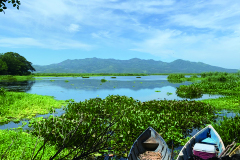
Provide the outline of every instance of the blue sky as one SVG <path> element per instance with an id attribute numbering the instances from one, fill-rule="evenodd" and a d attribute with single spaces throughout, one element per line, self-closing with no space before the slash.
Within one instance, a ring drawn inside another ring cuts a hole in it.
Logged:
<path id="1" fill-rule="evenodd" d="M 62 62 L 67 59 L 82 59 L 95 57 L 106 59 L 112 58 L 122 60 L 127 60 L 133 58 L 160 60 L 166 62 L 171 62 L 177 59 L 188 60 L 194 62 L 201 62 L 216 66 L 232 69 L 240 69 L 240 0 L 129 0 L 21 0 L 21 4 L 18 11 L 11 3 L 7 3 L 7 8 L 4 13 L 0 11 L 0 53 L 11 52 L 15 52 L 23 56 L 34 65 L 45 65 Z"/>

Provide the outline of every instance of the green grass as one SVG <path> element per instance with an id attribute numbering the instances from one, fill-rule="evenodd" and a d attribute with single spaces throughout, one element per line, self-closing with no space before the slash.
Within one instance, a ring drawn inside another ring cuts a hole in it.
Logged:
<path id="1" fill-rule="evenodd" d="M 9 120 L 25 118 L 31 118 L 30 122 L 29 126 L 33 128 L 32 132 L 23 133 L 19 132 L 17 137 L 22 140 L 11 149 L 10 148 L 8 158 L 20 159 L 24 147 L 32 148 L 24 152 L 30 157 L 31 151 L 38 135 L 41 135 L 42 143 L 45 134 L 50 129 L 54 129 L 54 136 L 45 136 L 52 138 L 47 144 L 46 157 L 56 152 L 56 148 L 63 143 L 64 133 L 76 127 L 76 122 L 80 122 L 80 118 L 84 118 L 84 122 L 76 133 L 76 137 L 80 137 L 86 135 L 86 131 L 89 131 L 90 139 L 85 142 L 90 142 L 87 147 L 92 148 L 91 143 L 96 141 L 95 134 L 100 133 L 93 130 L 101 127 L 105 128 L 103 124 L 111 123 L 114 118 L 118 117 L 124 111 L 124 115 L 112 128 L 114 135 L 108 145 L 113 148 L 112 152 L 119 156 L 127 157 L 127 154 L 122 151 L 129 151 L 133 143 L 136 139 L 148 126 L 152 126 L 164 139 L 170 147 L 172 139 L 175 146 L 185 144 L 188 138 L 184 138 L 187 134 L 187 129 L 202 127 L 206 124 L 212 124 L 224 141 L 225 146 L 232 142 L 235 137 L 239 136 L 240 130 L 240 121 L 238 116 L 233 119 L 225 118 L 220 127 L 214 120 L 216 111 L 223 109 L 233 110 L 240 113 L 240 98 L 239 94 L 240 88 L 240 82 L 234 80 L 239 80 L 236 74 L 214 73 L 204 73 L 201 78 L 191 77 L 187 80 L 194 79 L 202 79 L 201 83 L 194 83 L 188 86 L 179 87 L 177 90 L 187 97 L 194 94 L 198 95 L 199 92 L 209 94 L 209 93 L 222 94 L 227 97 L 203 100 L 199 101 L 188 101 L 184 100 L 180 101 L 172 100 L 152 100 L 143 103 L 130 97 L 114 95 L 109 95 L 104 99 L 98 98 L 86 100 L 78 103 L 70 103 L 67 107 L 63 107 L 66 111 L 64 115 L 57 117 L 50 116 L 48 119 L 38 118 L 33 118 L 37 113 L 45 114 L 60 106 L 70 102 L 58 101 L 54 100 L 52 96 L 47 96 L 33 95 L 24 93 L 6 92 L 0 90 L 1 95 L 0 103 L 1 115 L 0 120 L 5 122 L 6 118 Z M 4 152 L 11 143 L 10 137 L 16 134 L 16 131 L 12 131 L 2 130 L 0 138 L 0 147 Z M 109 153 L 106 149 L 93 153 L 98 154 Z M 91 122 L 95 122 L 90 131 L 88 127 Z M 75 146 L 81 142 L 77 141 L 73 141 L 72 146 Z M 65 154 L 70 151 L 67 149 L 61 153 Z M 7 107 L 3 107 L 3 104 L 7 104 Z M 102 83 L 106 80 L 102 78 Z"/>
<path id="2" fill-rule="evenodd" d="M 10 81 L 24 81 L 31 80 L 35 80 L 33 76 L 34 75 L 26 76 L 19 76 L 5 75 L 0 75 L 0 81 L 5 81 L 3 80 Z"/>
<path id="3" fill-rule="evenodd" d="M 201 100 L 201 101 L 211 105 L 215 106 L 216 110 L 220 110 L 224 109 L 228 110 L 237 111 L 237 113 L 240 109 L 240 97 L 238 96 L 228 96 L 226 97 L 222 97 L 215 99 L 209 99 Z"/>
<path id="4" fill-rule="evenodd" d="M 63 108 L 61 107 L 68 104 L 65 101 L 61 100 L 57 101 L 51 96 L 44 96 L 35 94 L 31 94 L 22 92 L 5 92 L 6 96 L 1 96 L 0 103 L 0 123 L 5 123 L 13 120 L 18 121 L 24 118 L 30 119 L 31 118 L 38 114 L 46 114 L 53 110 L 52 109 L 52 108 L 56 109 L 57 108 Z"/>
<path id="5" fill-rule="evenodd" d="M 0 130 L 0 154 L 5 152 L 7 147 L 11 145 L 12 141 L 15 144 L 11 146 L 7 153 L 7 156 L 4 157 L 4 159 L 12 160 L 15 159 L 22 159 L 24 160 L 31 159 L 33 154 L 33 156 L 35 156 L 38 150 L 43 144 L 43 138 L 39 138 L 39 139 L 35 136 L 32 135 L 25 132 L 12 130 Z M 51 155 L 52 157 L 57 151 L 57 150 L 56 146 L 54 146 L 48 143 L 46 146 L 47 150 L 43 151 L 45 152 L 42 158 L 43 159 L 49 159 Z M 67 150 L 65 150 L 57 157 L 68 154 L 70 152 Z M 43 152 L 41 150 L 37 157 L 37 159 L 39 159 Z M 33 152 L 34 148 L 35 150 L 34 155 Z M 38 142 L 37 146 L 36 142 Z M 35 147 L 36 144 L 36 149 Z"/>

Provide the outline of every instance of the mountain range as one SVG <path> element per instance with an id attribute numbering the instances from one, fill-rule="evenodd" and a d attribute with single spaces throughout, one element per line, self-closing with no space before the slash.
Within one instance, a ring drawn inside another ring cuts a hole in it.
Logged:
<path id="1" fill-rule="evenodd" d="M 37 70 L 32 73 L 144 73 L 148 74 L 155 73 L 189 73 L 214 72 L 226 72 L 230 73 L 237 72 L 237 69 L 228 69 L 220 67 L 214 66 L 209 65 L 201 62 L 192 62 L 180 59 L 178 59 L 172 62 L 168 62 L 156 61 L 151 59 L 149 60 L 145 60 L 137 58 L 133 58 L 129 60 L 104 59 L 97 58 L 92 58 L 80 59 L 70 60 L 68 59 L 59 63 L 47 65 L 41 66 L 43 65 L 31 65 Z"/>

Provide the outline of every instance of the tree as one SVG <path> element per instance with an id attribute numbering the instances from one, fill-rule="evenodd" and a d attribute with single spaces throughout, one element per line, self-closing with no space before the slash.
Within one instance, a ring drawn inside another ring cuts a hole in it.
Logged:
<path id="1" fill-rule="evenodd" d="M 99 114 L 97 117 L 92 118 L 88 124 L 86 129 L 83 133 L 79 135 L 78 131 L 81 125 L 83 125 L 84 121 L 80 116 L 78 119 L 71 119 L 71 123 L 75 120 L 79 123 L 74 128 L 70 130 L 66 130 L 65 126 L 70 126 L 68 119 L 66 115 L 64 115 L 60 118 L 61 117 L 51 117 L 41 122 L 45 123 L 44 128 L 49 131 L 45 133 L 39 131 L 44 131 L 39 129 L 38 132 L 38 139 L 41 134 L 44 139 L 43 144 L 36 153 L 35 151 L 38 140 L 35 144 L 35 148 L 33 150 L 31 157 L 32 160 L 39 159 L 39 154 L 41 150 L 43 150 L 42 157 L 46 148 L 48 142 L 50 142 L 53 137 L 56 137 L 57 132 L 62 133 L 63 135 L 63 140 L 60 144 L 56 144 L 57 152 L 53 155 L 49 157 L 49 160 L 54 160 L 57 156 L 61 155 L 61 160 L 66 159 L 78 160 L 87 159 L 93 159 L 89 157 L 91 157 L 93 153 L 98 153 L 103 150 L 109 150 L 110 143 L 114 138 L 114 132 L 116 132 L 116 129 L 112 128 L 116 123 L 119 123 L 122 118 L 125 114 L 125 112 L 121 113 L 123 111 L 119 110 L 119 117 L 113 118 L 113 120 L 109 122 L 109 124 L 105 123 L 100 127 L 96 127 L 95 121 L 101 121 L 101 116 L 103 116 L 103 122 L 107 122 L 107 116 Z M 14 142 L 14 140 L 11 145 L 6 149 L 1 158 L 8 159 L 7 155 L 9 149 Z M 56 125 L 59 124 L 61 118 L 61 124 L 64 124 L 60 130 L 56 129 Z M 60 153 L 67 150 L 67 148 L 71 152 L 66 155 L 62 156 Z M 27 132 L 33 135 L 33 129 Z M 20 127 L 21 131 L 24 124 Z M 78 111 L 77 115 L 80 115 Z M 22 155 L 25 155 L 24 151 Z M 25 159 L 22 156 L 21 159 Z M 34 130 L 37 131 L 38 128 Z M 55 132 L 54 130 L 55 127 Z M 56 143 L 58 142 L 53 142 Z"/>
<path id="2" fill-rule="evenodd" d="M 8 67 L 6 63 L 7 62 L 2 61 L 0 57 L 0 75 L 5 75 L 7 73 Z"/>
<path id="3" fill-rule="evenodd" d="M 6 0 L 0 0 L 0 12 L 2 12 L 3 11 L 5 15 L 4 9 L 7 9 L 6 5 L 4 4 L 8 1 Z M 18 11 L 19 9 L 19 5 L 21 4 L 19 0 L 9 0 L 8 3 L 12 3 L 14 8 L 15 7 L 17 6 Z"/>
<path id="4" fill-rule="evenodd" d="M 13 75 L 29 75 L 31 72 L 28 71 L 36 71 L 31 65 L 32 63 L 28 61 L 22 56 L 17 53 L 12 52 L 8 52 L 0 56 L 1 60 L 5 62 L 8 68 L 7 69 L 8 74 Z"/>

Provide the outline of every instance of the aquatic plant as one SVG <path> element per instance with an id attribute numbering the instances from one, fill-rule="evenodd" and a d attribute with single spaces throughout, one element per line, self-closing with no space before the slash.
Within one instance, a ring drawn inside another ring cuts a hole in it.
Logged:
<path id="1" fill-rule="evenodd" d="M 199 87 L 197 87 L 193 85 L 182 85 L 178 87 L 177 88 L 176 92 L 177 96 L 178 96 L 182 98 L 198 98 L 202 97 L 203 93 L 203 90 Z"/>
<path id="2" fill-rule="evenodd" d="M 5 97 L 6 95 L 7 90 L 5 88 L 1 87 L 0 90 L 0 98 L 1 96 Z"/>
<path id="3" fill-rule="evenodd" d="M 3 81 L 11 81 L 9 82 L 13 81 L 17 81 L 17 80 L 16 76 L 8 75 L 3 75 L 5 76 L 0 76 L 0 80 Z"/>
<path id="4" fill-rule="evenodd" d="M 167 81 L 170 83 L 182 83 L 183 81 L 184 80 L 176 79 L 168 79 Z M 164 83 L 163 81 L 162 83 Z"/>
<path id="5" fill-rule="evenodd" d="M 70 120 L 67 116 L 60 117 L 62 118 L 51 116 L 46 120 L 41 117 L 37 119 L 32 119 L 31 123 L 37 122 L 38 126 L 41 125 L 44 127 L 44 130 L 36 132 L 28 131 L 27 133 L 22 131 L 22 127 L 18 128 L 18 134 L 26 134 L 30 137 L 36 137 L 33 135 L 37 133 L 39 139 L 41 139 L 39 147 L 39 144 L 35 153 L 37 143 L 35 146 L 34 150 L 32 151 L 27 148 L 24 148 L 23 152 L 19 154 L 7 154 L 10 148 L 8 147 L 1 155 L 2 158 L 10 158 L 10 157 L 15 159 L 20 157 L 20 159 L 51 159 L 49 160 L 58 159 L 91 159 L 94 153 L 99 152 L 103 150 L 107 150 L 113 136 L 112 132 L 113 132 L 112 128 L 120 117 L 116 119 L 112 119 L 112 122 L 105 124 L 98 117 L 95 117 L 88 122 L 84 122 L 81 115 L 78 114 L 79 119 L 74 120 Z M 61 143 L 53 143 L 53 140 L 61 138 L 62 139 Z M 72 122 L 76 124 L 74 126 L 67 129 L 67 125 Z M 20 148 L 16 144 L 14 147 L 13 142 L 10 146 L 13 146 L 15 150 L 16 147 Z M 97 127 L 94 125 L 99 124 L 100 120 L 102 124 Z M 76 134 L 80 131 L 80 135 Z M 44 151 L 48 153 L 44 155 Z M 25 149 L 28 150 L 26 154 Z M 124 115 L 124 112 L 120 111 Z M 49 125 L 52 128 L 48 128 Z M 59 128 L 60 125 L 63 128 Z M 0 141 L 2 141 L 2 135 Z M 27 142 L 27 146 L 30 144 Z M 51 156 L 49 154 L 51 150 Z M 44 150 L 47 148 L 47 151 Z M 2 143 L 0 147 L 1 148 Z"/>
<path id="6" fill-rule="evenodd" d="M 168 74 L 170 75 L 166 78 L 169 80 L 174 80 L 178 79 L 185 78 L 185 75 L 183 74 Z"/>
<path id="7" fill-rule="evenodd" d="M 37 76 L 35 77 L 41 76 L 45 77 L 46 76 L 57 76 L 59 77 L 72 76 L 70 77 L 74 76 L 81 77 L 96 76 L 147 76 L 150 74 L 140 73 L 32 73 L 32 76 Z"/>
<path id="8" fill-rule="evenodd" d="M 104 79 L 101 79 L 102 84 L 103 83 L 108 81 Z"/>
<path id="9" fill-rule="evenodd" d="M 123 151 L 129 151 L 132 144 L 142 131 L 143 131 L 149 126 L 155 128 L 168 143 L 173 140 L 175 145 L 180 144 L 186 131 L 194 126 L 210 122 L 214 117 L 213 107 L 204 103 L 195 101 L 169 101 L 165 100 L 157 101 L 156 100 L 145 102 L 136 101 L 131 97 L 110 95 L 104 99 L 98 98 L 87 100 L 77 103 L 73 103 L 64 109 L 66 111 L 64 116 L 55 119 L 56 123 L 54 126 L 54 137 L 52 137 L 52 144 L 57 144 L 61 145 L 63 138 L 61 134 L 63 126 L 65 131 L 69 130 L 74 127 L 81 117 L 84 118 L 84 124 L 90 122 L 92 118 L 97 117 L 95 120 L 99 119 L 99 123 L 95 123 L 95 127 L 97 127 L 104 122 L 106 124 L 111 122 L 113 118 L 118 116 L 117 110 L 125 111 L 126 114 L 119 120 L 113 128 L 114 129 L 112 143 L 108 145 L 114 153 L 120 156 L 124 155 Z M 38 122 L 30 123 L 33 128 L 33 133 L 37 134 L 39 130 L 45 133 L 46 129 Z M 75 133 L 77 137 L 84 133 L 84 125 L 79 126 L 80 131 Z M 66 126 L 61 123 L 64 118 L 68 120 Z M 78 141 L 72 143 L 73 146 L 80 144 Z M 52 123 L 53 119 L 44 120 Z M 104 117 L 106 121 L 102 121 Z M 170 127 L 174 125 L 174 129 Z M 47 126 L 51 128 L 52 125 Z"/>
<path id="10" fill-rule="evenodd" d="M 234 118 L 230 117 L 231 118 L 228 118 L 225 116 L 224 115 L 223 120 L 221 120 L 216 123 L 212 123 L 212 125 L 214 128 L 220 135 L 225 145 L 231 144 L 234 139 L 234 138 L 239 137 L 240 137 L 240 127 L 239 129 L 240 123 L 240 116 L 238 115 L 237 114 Z M 236 141 L 238 144 L 239 146 L 240 144 L 240 138 L 238 138 Z"/>

